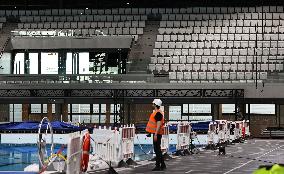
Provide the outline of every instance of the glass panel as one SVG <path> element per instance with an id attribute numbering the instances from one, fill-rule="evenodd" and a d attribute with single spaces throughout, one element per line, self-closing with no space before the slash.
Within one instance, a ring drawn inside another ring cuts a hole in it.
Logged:
<path id="1" fill-rule="evenodd" d="M 189 113 L 211 113 L 211 104 L 189 104 Z"/>
<path id="2" fill-rule="evenodd" d="M 251 104 L 250 107 L 250 112 L 253 114 L 275 114 L 275 104 Z M 248 113 L 248 104 L 246 107 L 246 113 Z"/>
<path id="3" fill-rule="evenodd" d="M 235 104 L 222 104 L 222 113 L 235 113 Z"/>
<path id="4" fill-rule="evenodd" d="M 41 113 L 41 104 L 32 104 L 30 105 L 31 107 L 31 113 Z"/>
<path id="5" fill-rule="evenodd" d="M 99 113 L 99 104 L 93 104 L 93 113 Z"/>
<path id="6" fill-rule="evenodd" d="M 29 58 L 30 64 L 29 68 L 30 74 L 38 74 L 38 53 L 29 53 Z"/>
<path id="7" fill-rule="evenodd" d="M 41 73 L 44 74 L 58 74 L 58 53 L 41 53 Z"/>
<path id="8" fill-rule="evenodd" d="M 47 113 L 47 104 L 43 104 L 43 113 Z"/>
<path id="9" fill-rule="evenodd" d="M 183 113 L 188 113 L 188 104 L 183 104 Z"/>
<path id="10" fill-rule="evenodd" d="M 14 72 L 12 73 L 17 74 L 24 74 L 24 53 L 16 53 L 15 57 L 14 66 Z"/>
<path id="11" fill-rule="evenodd" d="M 181 120 L 181 106 L 169 106 L 169 120 Z"/>
<path id="12" fill-rule="evenodd" d="M 14 104 L 14 121 L 17 122 L 21 122 L 22 120 L 22 104 Z M 13 104 L 10 104 L 10 122 L 13 122 Z"/>

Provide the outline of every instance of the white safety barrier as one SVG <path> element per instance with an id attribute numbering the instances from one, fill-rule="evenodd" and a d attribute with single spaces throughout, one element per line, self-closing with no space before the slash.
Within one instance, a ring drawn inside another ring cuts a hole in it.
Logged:
<path id="1" fill-rule="evenodd" d="M 218 143 L 223 143 L 227 141 L 226 131 L 227 127 L 227 120 L 216 120 L 217 124 L 218 141 Z"/>
<path id="2" fill-rule="evenodd" d="M 238 140 L 240 137 L 240 126 L 239 122 L 234 122 L 235 127 L 234 130 L 234 140 Z"/>
<path id="3" fill-rule="evenodd" d="M 211 122 L 209 123 L 208 138 L 208 142 L 206 143 L 210 144 L 214 144 L 214 139 L 216 131 L 217 126 L 216 122 Z"/>
<path id="4" fill-rule="evenodd" d="M 161 150 L 163 153 L 167 153 L 169 150 L 169 125 L 167 124 L 165 124 L 163 128 L 164 130 L 164 134 L 162 135 L 161 144 Z"/>
<path id="5" fill-rule="evenodd" d="M 124 160 L 128 160 L 129 158 L 133 159 L 134 157 L 134 146 L 135 130 L 135 126 L 133 125 L 131 126 L 124 126 L 124 127 L 119 129 L 119 130 L 122 135 L 121 134 L 122 141 L 122 155 Z"/>
<path id="6" fill-rule="evenodd" d="M 177 152 L 179 150 L 184 150 L 189 149 L 190 144 L 190 140 L 191 126 L 189 122 L 180 122 L 177 126 L 177 144 L 176 148 Z"/>
<path id="7" fill-rule="evenodd" d="M 220 143 L 224 143 L 225 141 L 225 124 L 223 123 L 219 123 L 218 126 L 218 142 Z"/>
<path id="8" fill-rule="evenodd" d="M 231 121 L 227 121 L 227 123 L 226 128 L 227 126 L 226 131 L 226 136 L 225 134 L 226 138 L 226 141 L 229 142 L 230 140 L 230 134 L 231 124 L 232 122 Z"/>
<path id="9" fill-rule="evenodd" d="M 107 129 L 106 127 L 102 128 L 100 126 L 97 130 L 97 128 L 94 129 L 93 134 L 92 136 L 94 140 L 93 151 L 98 157 L 105 161 L 109 163 L 110 161 L 111 166 L 117 167 L 120 162 L 124 160 L 127 160 L 134 157 L 134 145 L 135 129 L 134 125 L 131 126 L 124 126 L 118 129 L 116 127 L 113 131 L 111 128 Z"/>
<path id="10" fill-rule="evenodd" d="M 82 149 L 83 135 L 85 134 L 87 130 L 83 131 L 81 132 L 83 133 L 78 132 L 70 133 L 69 135 L 69 139 L 67 147 L 67 169 L 66 173 L 71 174 L 76 174 L 81 173 L 81 167 Z"/>
<path id="11" fill-rule="evenodd" d="M 250 137 L 250 131 L 249 124 L 249 120 L 244 120 L 244 127 L 245 131 L 243 132 L 245 132 L 245 136 L 248 137 Z"/>

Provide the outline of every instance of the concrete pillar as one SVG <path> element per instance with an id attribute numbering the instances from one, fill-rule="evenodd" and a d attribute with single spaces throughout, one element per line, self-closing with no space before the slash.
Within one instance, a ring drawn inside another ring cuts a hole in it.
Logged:
<path id="1" fill-rule="evenodd" d="M 169 105 L 164 105 L 164 116 L 166 121 L 169 121 Z"/>
<path id="2" fill-rule="evenodd" d="M 276 105 L 277 107 L 276 106 L 277 121 L 278 126 L 284 126 L 284 105 Z"/>
<path id="3" fill-rule="evenodd" d="M 22 107 L 22 121 L 29 121 L 29 104 L 23 104 Z"/>
<path id="4" fill-rule="evenodd" d="M 63 104 L 62 105 L 62 121 L 67 122 L 68 122 L 68 105 L 69 104 L 65 103 Z"/>
<path id="5" fill-rule="evenodd" d="M 106 124 L 109 125 L 110 123 L 110 116 L 111 104 L 106 104 L 106 114 L 105 112 L 106 116 Z"/>
<path id="6" fill-rule="evenodd" d="M 0 118 L 0 122 L 8 122 L 10 121 L 9 117 L 10 118 L 9 108 L 10 110 L 9 105 L 10 104 L 0 104 L 0 113 L 1 117 Z"/>
<path id="7" fill-rule="evenodd" d="M 62 109 L 61 104 L 55 104 L 55 108 L 54 121 L 61 121 Z"/>
<path id="8" fill-rule="evenodd" d="M 218 120 L 222 119 L 222 105 L 220 104 L 211 104 L 211 110 L 212 116 L 212 120 Z"/>
<path id="9" fill-rule="evenodd" d="M 53 115 L 52 112 L 52 104 L 47 104 L 47 117 L 49 120 L 50 121 L 54 121 Z"/>

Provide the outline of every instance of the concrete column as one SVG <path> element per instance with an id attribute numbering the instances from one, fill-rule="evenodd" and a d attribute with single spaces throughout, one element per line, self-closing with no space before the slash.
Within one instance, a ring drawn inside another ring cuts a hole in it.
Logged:
<path id="1" fill-rule="evenodd" d="M 22 107 L 22 121 L 29 121 L 29 104 L 23 104 Z"/>
<path id="2" fill-rule="evenodd" d="M 61 104 L 55 104 L 55 108 L 54 121 L 61 121 L 62 109 Z"/>
<path id="3" fill-rule="evenodd" d="M 111 105 L 112 104 L 106 104 L 106 114 L 105 112 L 106 116 L 106 124 L 109 125 L 110 123 L 110 111 L 111 107 L 110 109 Z"/>
<path id="4" fill-rule="evenodd" d="M 54 121 L 54 118 L 52 112 L 52 104 L 47 104 L 47 117 L 49 120 L 50 121 Z"/>
<path id="5" fill-rule="evenodd" d="M 0 104 L 0 115 L 1 113 L 0 121 L 3 122 L 8 122 L 10 121 L 9 117 L 10 118 L 9 108 L 10 110 L 9 105 L 10 104 Z"/>
<path id="6" fill-rule="evenodd" d="M 68 105 L 69 104 L 65 103 L 63 104 L 62 105 L 62 121 L 67 122 L 68 122 Z"/>
<path id="7" fill-rule="evenodd" d="M 222 119 L 222 105 L 220 104 L 211 104 L 211 110 L 212 116 L 212 120 L 218 120 Z"/>
<path id="8" fill-rule="evenodd" d="M 164 105 L 164 117 L 166 121 L 169 121 L 169 105 Z"/>

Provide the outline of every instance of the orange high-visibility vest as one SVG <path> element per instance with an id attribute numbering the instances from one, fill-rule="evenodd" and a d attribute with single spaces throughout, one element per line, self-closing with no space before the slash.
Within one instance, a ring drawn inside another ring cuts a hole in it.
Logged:
<path id="1" fill-rule="evenodd" d="M 163 117 L 161 121 L 162 123 L 160 128 L 158 134 L 163 135 L 164 131 L 163 127 L 164 125 L 164 113 L 159 110 L 158 111 L 154 111 L 150 116 L 149 120 L 146 127 L 146 131 L 150 133 L 156 133 L 157 125 L 157 121 L 156 123 L 155 117 L 156 113 L 160 112 L 163 116 Z"/>

